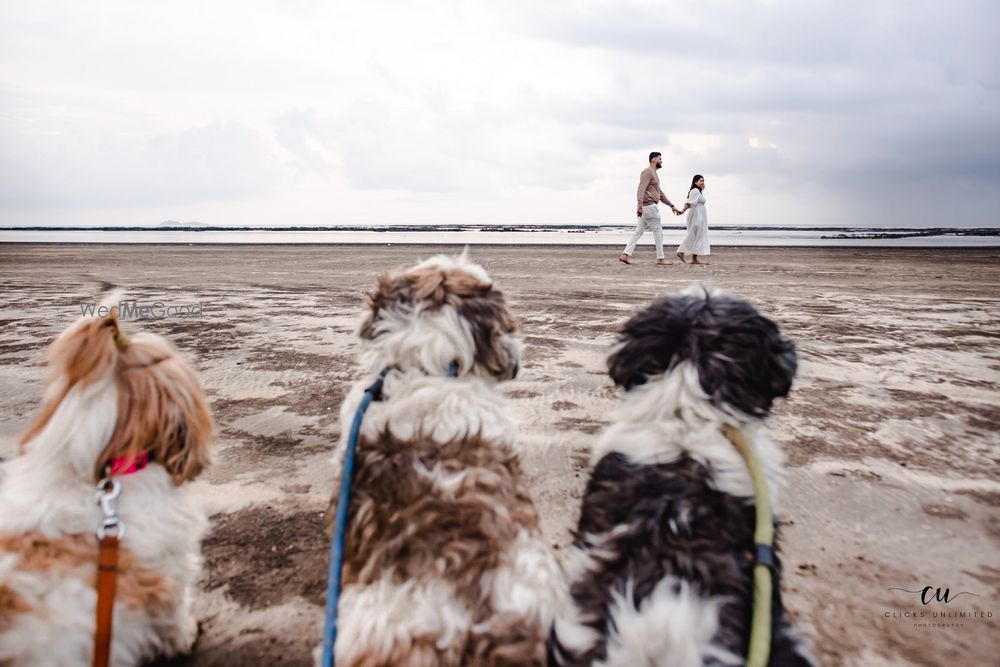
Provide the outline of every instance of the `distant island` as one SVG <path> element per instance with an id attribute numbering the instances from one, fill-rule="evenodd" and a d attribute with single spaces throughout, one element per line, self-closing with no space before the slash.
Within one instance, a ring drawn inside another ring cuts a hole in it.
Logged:
<path id="1" fill-rule="evenodd" d="M 162 221 L 156 228 L 150 228 L 159 231 L 166 229 L 173 230 L 179 229 L 188 230 L 204 228 L 208 226 L 204 223 L 197 221 L 182 222 L 173 220 Z"/>
<path id="2" fill-rule="evenodd" d="M 62 232 L 69 231 L 136 232 L 372 232 L 391 234 L 396 233 L 445 232 L 459 233 L 468 232 L 509 232 L 524 233 L 557 231 L 579 233 L 620 230 L 631 227 L 623 224 L 605 225 L 493 225 L 471 224 L 439 225 L 384 225 L 262 226 L 228 226 L 210 225 L 195 221 L 183 222 L 168 220 L 154 226 L 102 226 L 72 227 L 22 226 L 0 227 L 0 231 Z M 719 225 L 711 228 L 718 231 L 773 232 L 823 232 L 819 239 L 838 240 L 888 239 L 939 236 L 976 236 L 993 237 L 1000 236 L 1000 228 L 916 228 L 894 227 L 877 228 L 784 226 L 747 226 Z M 663 225 L 664 230 L 684 230 L 685 225 Z"/>
<path id="3" fill-rule="evenodd" d="M 861 232 L 845 233 L 819 237 L 823 239 L 892 239 L 914 237 L 939 236 L 1000 236 L 1000 228 L 971 228 L 967 229 L 951 228 L 930 228 L 926 229 L 904 229 L 900 230 L 878 229 Z"/>

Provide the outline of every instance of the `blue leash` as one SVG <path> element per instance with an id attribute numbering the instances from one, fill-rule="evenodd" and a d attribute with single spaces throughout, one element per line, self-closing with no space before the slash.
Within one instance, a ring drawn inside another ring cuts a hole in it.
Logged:
<path id="1" fill-rule="evenodd" d="M 346 535 L 347 521 L 357 442 L 364 414 L 372 401 L 380 400 L 385 377 L 390 368 L 388 367 L 381 371 L 377 379 L 366 390 L 356 411 L 347 443 L 342 471 L 340 494 L 334 523 L 329 565 L 327 599 L 321 667 L 334 667 L 334 650 L 337 632 L 337 619 L 339 598 L 341 589 L 341 574 Z M 448 369 L 450 377 L 458 377 L 459 363 L 452 361 Z"/>
<path id="2" fill-rule="evenodd" d="M 340 492 L 334 524 L 329 563 L 327 601 L 321 666 L 326 667 L 334 667 L 334 646 L 336 641 L 338 605 L 341 587 L 341 574 L 345 543 L 346 532 L 356 447 L 363 416 L 372 401 L 380 399 L 384 380 L 389 368 L 382 370 L 375 382 L 367 388 L 355 414 L 346 448 L 342 472 Z"/>

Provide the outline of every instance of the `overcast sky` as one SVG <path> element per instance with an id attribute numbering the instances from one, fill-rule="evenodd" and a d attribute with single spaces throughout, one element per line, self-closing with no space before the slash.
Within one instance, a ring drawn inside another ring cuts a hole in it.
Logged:
<path id="1" fill-rule="evenodd" d="M 638 176 L 651 150 L 664 152 L 663 185 L 668 198 L 683 199 L 694 173 L 704 174 L 711 224 L 942 226 L 1000 226 L 1000 3 L 990 0 L 622 2 L 486 1 L 326 2 L 309 0 L 188 2 L 7 0 L 0 13 L 0 224 L 156 224 L 168 219 L 226 225 L 476 223 L 632 224 Z"/>

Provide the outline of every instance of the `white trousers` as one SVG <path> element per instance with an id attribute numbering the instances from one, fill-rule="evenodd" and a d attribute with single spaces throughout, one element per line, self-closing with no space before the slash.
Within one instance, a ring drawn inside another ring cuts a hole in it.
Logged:
<path id="1" fill-rule="evenodd" d="M 642 215 L 637 218 L 637 224 L 636 229 L 625 248 L 623 253 L 630 256 L 634 253 L 637 244 L 644 232 L 649 228 L 653 233 L 657 259 L 664 258 L 662 238 L 662 231 L 661 220 L 657 204 L 642 206 Z"/>

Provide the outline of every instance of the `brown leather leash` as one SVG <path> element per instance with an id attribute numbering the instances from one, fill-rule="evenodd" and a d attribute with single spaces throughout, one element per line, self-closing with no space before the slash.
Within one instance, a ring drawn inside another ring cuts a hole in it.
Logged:
<path id="1" fill-rule="evenodd" d="M 116 501 L 121 491 L 120 480 L 110 477 L 103 480 L 97 485 L 96 500 L 102 510 L 104 517 L 97 531 L 99 545 L 97 583 L 96 626 L 94 638 L 93 667 L 105 667 L 109 666 L 113 623 L 113 614 L 116 589 L 119 543 L 125 532 L 125 524 L 118 519 L 116 509 Z"/>

